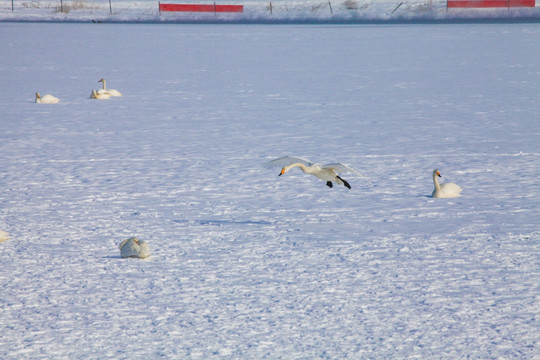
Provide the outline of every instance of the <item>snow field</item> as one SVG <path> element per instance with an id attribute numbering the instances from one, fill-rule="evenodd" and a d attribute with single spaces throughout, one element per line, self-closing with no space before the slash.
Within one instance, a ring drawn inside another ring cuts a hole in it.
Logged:
<path id="1" fill-rule="evenodd" d="M 539 30 L 535 24 L 339 26 L 36 24 L 0 23 L 0 32 L 9 34 L 0 57 L 0 74 L 8 86 L 0 88 L 0 152 L 1 164 L 0 227 L 12 237 L 1 245 L 0 358 L 50 358 L 484 358 L 533 359 L 538 357 L 539 262 L 538 201 L 538 136 Z M 278 170 L 263 168 L 265 161 L 284 155 L 301 155 L 320 162 L 342 161 L 370 178 L 371 182 L 350 175 L 351 192 L 343 187 L 326 188 L 324 182 L 295 170 L 278 178 Z M 153 254 L 147 260 L 119 258 L 118 243 L 132 235 L 148 242 Z M 462 198 L 431 199 L 433 168 L 463 188 Z M 102 77 L 124 97 L 101 101 L 87 99 Z M 33 104 L 35 90 L 61 98 L 59 105 Z"/>

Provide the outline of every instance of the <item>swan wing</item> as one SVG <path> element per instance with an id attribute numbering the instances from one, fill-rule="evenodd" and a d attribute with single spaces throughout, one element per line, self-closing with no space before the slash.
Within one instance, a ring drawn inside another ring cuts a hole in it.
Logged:
<path id="1" fill-rule="evenodd" d="M 107 91 L 110 96 L 119 97 L 123 96 L 122 95 L 122 93 L 116 90 L 112 89 L 108 89 Z"/>
<path id="2" fill-rule="evenodd" d="M 40 97 L 41 104 L 42 103 L 46 103 L 50 104 L 57 103 L 60 101 L 59 99 L 50 94 L 46 94 L 46 95 Z"/>
<path id="3" fill-rule="evenodd" d="M 444 194 L 445 193 L 452 195 L 456 195 L 459 196 L 461 192 L 463 189 L 458 185 L 454 183 L 450 182 L 451 183 L 445 183 L 441 184 L 441 190 Z"/>
<path id="4" fill-rule="evenodd" d="M 340 173 L 353 173 L 362 178 L 369 179 L 357 171 L 346 165 L 342 163 L 329 163 L 331 164 L 326 164 L 321 166 L 322 168 L 333 169 L 337 172 Z"/>
<path id="5" fill-rule="evenodd" d="M 278 158 L 270 161 L 265 164 L 266 169 L 267 168 L 274 167 L 282 167 L 296 163 L 302 163 L 307 166 L 310 166 L 314 164 L 309 160 L 305 158 L 293 156 L 283 156 L 285 157 Z"/>

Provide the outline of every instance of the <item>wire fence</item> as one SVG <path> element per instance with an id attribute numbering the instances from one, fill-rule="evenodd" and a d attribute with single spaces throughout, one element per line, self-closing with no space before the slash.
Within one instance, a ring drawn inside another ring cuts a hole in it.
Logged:
<path id="1" fill-rule="evenodd" d="M 324 18 L 340 16 L 344 18 L 389 18 L 398 16 L 415 16 L 420 17 L 428 13 L 434 18 L 448 12 L 448 0 L 302 0 L 298 1 L 288 0 L 250 0 L 246 1 L 238 0 L 189 0 L 185 1 L 171 0 L 142 0 L 138 1 L 120 0 L 0 0 L 0 19 L 43 19 L 84 20 L 96 18 L 123 20 L 135 19 L 143 21 L 148 20 L 197 17 L 208 17 L 208 14 L 197 14 L 186 12 L 160 12 L 160 4 L 198 4 L 231 5 L 242 5 L 242 12 L 238 14 L 225 14 L 215 11 L 213 17 L 223 16 L 247 18 L 274 18 L 278 17 L 287 18 L 315 17 Z M 533 8 L 532 17 L 540 17 L 540 13 Z M 535 1 L 533 0 L 507 0 L 511 1 Z"/>
<path id="2" fill-rule="evenodd" d="M 326 12 L 330 13 L 347 11 L 353 13 L 367 11 L 371 9 L 384 7 L 391 10 L 402 7 L 430 8 L 442 4 L 446 4 L 446 0 L 389 1 L 381 0 L 377 1 L 371 0 L 330 0 L 298 1 L 276 0 L 244 1 L 227 0 L 207 1 L 173 1 L 162 1 L 163 4 L 168 3 L 207 4 L 234 4 L 243 5 L 246 11 L 257 9 L 271 14 L 275 12 L 292 12 L 297 11 Z M 0 0 L 0 10 L 20 11 L 39 10 L 68 14 L 72 12 L 83 11 L 108 12 L 112 14 L 119 11 L 130 10 L 140 10 L 144 12 L 151 10 L 159 13 L 159 1 L 89 0 Z"/>

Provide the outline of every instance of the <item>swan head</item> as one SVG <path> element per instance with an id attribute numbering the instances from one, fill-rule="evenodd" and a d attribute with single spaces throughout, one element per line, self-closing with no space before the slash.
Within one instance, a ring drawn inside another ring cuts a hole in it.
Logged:
<path id="1" fill-rule="evenodd" d="M 435 169 L 433 172 L 433 177 L 439 176 L 437 177 L 442 177 L 438 169 Z"/>
<path id="2" fill-rule="evenodd" d="M 37 99 L 41 98 L 40 94 L 38 93 L 40 92 L 36 92 L 36 97 Z"/>
<path id="3" fill-rule="evenodd" d="M 277 176 L 281 176 L 282 175 L 287 171 L 285 167 L 283 167 L 279 175 Z"/>
<path id="4" fill-rule="evenodd" d="M 99 82 L 105 82 L 105 78 L 104 80 L 103 78 L 98 81 Z"/>

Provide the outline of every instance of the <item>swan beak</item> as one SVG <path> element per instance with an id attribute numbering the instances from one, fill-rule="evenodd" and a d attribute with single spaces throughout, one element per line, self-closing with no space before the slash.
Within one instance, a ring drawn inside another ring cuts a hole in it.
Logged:
<path id="1" fill-rule="evenodd" d="M 438 172 L 437 171 L 437 176 L 440 177 L 442 177 L 440 173 Z"/>
<path id="2" fill-rule="evenodd" d="M 277 176 L 280 176 L 284 174 L 285 172 L 285 168 L 282 168 L 282 169 L 279 175 Z"/>

